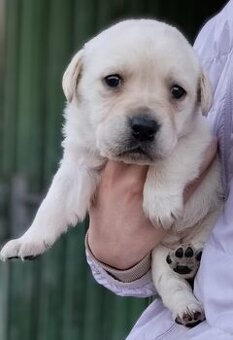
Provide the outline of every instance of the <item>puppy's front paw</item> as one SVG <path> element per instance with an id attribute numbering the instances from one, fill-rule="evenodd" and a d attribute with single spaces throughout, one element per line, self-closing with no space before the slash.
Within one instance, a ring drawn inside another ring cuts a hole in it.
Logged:
<path id="1" fill-rule="evenodd" d="M 201 304 L 197 302 L 191 301 L 190 302 L 186 301 L 188 302 L 182 304 L 179 306 L 177 306 L 177 311 L 173 315 L 173 317 L 177 323 L 181 324 L 187 327 L 193 327 L 195 326 L 204 320 L 205 320 L 205 316 L 203 308 Z"/>
<path id="2" fill-rule="evenodd" d="M 182 277 L 186 279 L 190 279 L 194 277 L 199 267 L 202 252 L 202 248 L 197 250 L 190 244 L 185 244 L 187 245 L 181 245 L 176 249 L 174 251 L 170 251 L 166 259 L 166 261 L 173 271 L 174 271 Z"/>
<path id="3" fill-rule="evenodd" d="M 166 229 L 171 228 L 174 223 L 178 220 L 182 218 L 183 212 L 183 203 L 182 196 L 176 195 L 171 195 L 169 196 L 156 194 L 151 192 L 149 194 L 145 192 L 144 193 L 143 208 L 146 215 L 155 226 L 160 226 Z"/>
<path id="4" fill-rule="evenodd" d="M 21 238 L 15 239 L 8 242 L 2 249 L 0 255 L 0 259 L 3 261 L 14 258 L 21 258 L 22 260 L 27 259 L 31 260 L 35 258 L 39 255 L 43 253 L 49 248 L 50 248 L 53 242 L 51 240 L 41 239 L 35 238 L 31 239 L 28 237 L 22 236 Z"/>

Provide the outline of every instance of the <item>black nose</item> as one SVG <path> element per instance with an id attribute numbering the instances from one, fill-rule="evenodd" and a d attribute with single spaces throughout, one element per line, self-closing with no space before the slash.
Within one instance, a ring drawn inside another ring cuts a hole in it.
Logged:
<path id="1" fill-rule="evenodd" d="M 159 124 L 154 120 L 146 116 L 135 116 L 130 119 L 130 125 L 132 130 L 132 134 L 135 139 L 141 141 L 153 141 L 155 135 L 159 128 Z"/>

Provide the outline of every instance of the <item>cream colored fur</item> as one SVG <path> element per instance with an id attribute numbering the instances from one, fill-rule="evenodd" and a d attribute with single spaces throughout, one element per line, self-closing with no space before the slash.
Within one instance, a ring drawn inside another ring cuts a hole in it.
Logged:
<path id="1" fill-rule="evenodd" d="M 166 262 L 166 256 L 181 243 L 189 242 L 195 249 L 203 248 L 220 203 L 218 194 L 221 190 L 219 164 L 215 161 L 204 181 L 184 207 L 183 200 L 183 191 L 187 184 L 198 176 L 205 151 L 212 137 L 205 119 L 202 115 L 206 115 L 211 105 L 211 88 L 190 45 L 178 30 L 166 24 L 153 20 L 126 20 L 109 28 L 88 42 L 72 59 L 63 77 L 63 87 L 67 100 L 65 114 L 64 139 L 63 143 L 64 153 L 59 168 L 30 228 L 18 239 L 9 241 L 0 252 L 3 260 L 12 257 L 25 257 L 40 254 L 47 250 L 68 227 L 84 219 L 99 181 L 102 167 L 107 159 L 121 160 L 127 163 L 150 164 L 144 190 L 144 211 L 153 223 L 169 231 L 162 244 L 153 251 L 152 273 L 156 288 L 166 306 L 171 310 L 173 317 L 186 324 L 187 314 L 193 321 L 199 312 L 198 320 L 204 319 L 203 307 L 195 298 L 190 287 L 184 278 L 173 271 Z M 148 114 L 159 123 L 160 127 L 155 140 L 148 149 L 148 155 L 127 152 L 127 145 L 130 133 L 129 118 L 144 112 Z M 103 79 L 110 74 L 120 74 L 123 80 L 120 90 L 108 88 Z M 175 100 L 171 95 L 171 87 L 175 84 L 182 86 L 186 92 L 186 96 L 180 100 Z"/>

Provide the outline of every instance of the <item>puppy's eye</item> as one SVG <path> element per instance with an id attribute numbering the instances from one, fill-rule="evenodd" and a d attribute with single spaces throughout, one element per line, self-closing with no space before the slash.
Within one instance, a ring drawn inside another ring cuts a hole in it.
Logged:
<path id="1" fill-rule="evenodd" d="M 180 86 L 178 85 L 174 85 L 173 87 L 172 85 L 171 91 L 172 97 L 176 99 L 180 99 L 186 95 L 186 91 Z"/>
<path id="2" fill-rule="evenodd" d="M 120 75 L 116 74 L 111 74 L 113 75 L 109 75 L 104 78 L 104 81 L 107 86 L 112 88 L 116 88 L 120 87 L 122 83 L 122 79 Z"/>

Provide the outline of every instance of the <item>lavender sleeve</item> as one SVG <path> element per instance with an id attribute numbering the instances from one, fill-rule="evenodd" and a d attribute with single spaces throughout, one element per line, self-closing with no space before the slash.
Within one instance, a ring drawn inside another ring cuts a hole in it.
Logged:
<path id="1" fill-rule="evenodd" d="M 129 270 L 121 270 L 123 271 L 116 270 L 98 261 L 91 252 L 86 238 L 86 253 L 87 261 L 91 269 L 92 273 L 94 277 L 97 282 L 113 292 L 118 295 L 123 296 L 129 296 L 142 298 L 152 296 L 156 294 L 156 292 L 152 280 L 150 266 L 150 256 L 145 258 L 138 264 L 134 267 Z"/>

